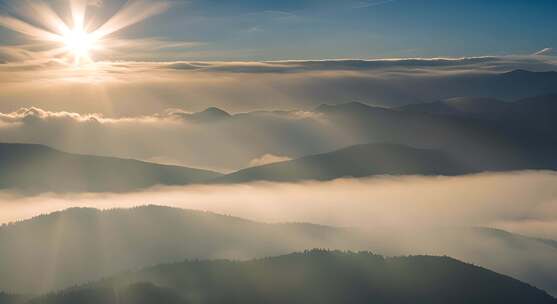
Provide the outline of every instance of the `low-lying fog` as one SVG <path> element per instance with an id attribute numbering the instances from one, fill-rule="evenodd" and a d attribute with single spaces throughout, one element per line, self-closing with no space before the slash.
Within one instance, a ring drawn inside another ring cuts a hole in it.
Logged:
<path id="1" fill-rule="evenodd" d="M 0 222 L 5 223 L 29 218 L 36 215 L 73 207 L 93 207 L 102 209 L 153 204 L 208 211 L 265 222 L 306 222 L 336 226 L 364 228 L 363 245 L 357 248 L 333 248 L 338 249 L 368 250 L 387 255 L 422 254 L 447 255 L 515 277 L 557 295 L 557 242 L 549 242 L 509 235 L 495 230 L 471 229 L 466 227 L 484 227 L 499 228 L 515 233 L 538 238 L 557 239 L 557 173 L 532 171 L 501 174 L 487 174 L 457 177 L 380 177 L 365 179 L 346 179 L 329 182 L 309 182 L 292 184 L 260 183 L 237 185 L 202 185 L 179 187 L 159 187 L 140 192 L 121 194 L 51 194 L 29 197 L 6 192 L 0 194 Z M 296 245 L 291 248 L 302 248 L 297 240 L 287 239 Z M 244 255 L 232 258 L 249 258 Z"/>
<path id="2" fill-rule="evenodd" d="M 155 204 L 208 211 L 266 222 L 306 222 L 338 226 L 375 228 L 449 226 L 481 226 L 499 228 L 526 235 L 553 239 L 557 238 L 557 173 L 536 171 L 499 174 L 486 174 L 456 177 L 379 177 L 364 179 L 343 179 L 330 182 L 278 183 L 260 183 L 237 185 L 202 185 L 178 187 L 158 187 L 139 192 L 123 194 L 50 194 L 28 197 L 6 192 L 0 192 L 0 222 L 3 223 L 30 218 L 36 215 L 73 207 L 93 207 L 101 209 Z"/>

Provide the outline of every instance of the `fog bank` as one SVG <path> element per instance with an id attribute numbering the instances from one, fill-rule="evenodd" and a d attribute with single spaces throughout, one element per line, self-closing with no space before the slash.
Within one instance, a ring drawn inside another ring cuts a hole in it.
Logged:
<path id="1" fill-rule="evenodd" d="M 516 173 L 486 174 L 457 177 L 378 177 L 366 179 L 343 179 L 329 182 L 279 183 L 259 183 L 235 185 L 201 185 L 181 187 L 158 187 L 139 192 L 123 194 L 79 194 L 57 195 L 52 194 L 28 197 L 6 192 L 0 193 L 0 222 L 5 223 L 29 218 L 41 214 L 72 207 L 93 207 L 102 209 L 153 204 L 208 211 L 266 222 L 308 222 L 335 226 L 372 228 L 445 227 L 480 226 L 500 228 L 517 233 L 553 239 L 557 238 L 557 174 L 552 172 L 514 172 Z"/>
<path id="2" fill-rule="evenodd" d="M 5 223 L 29 218 L 41 214 L 72 207 L 92 207 L 103 209 L 153 204 L 208 211 L 265 222 L 306 222 L 364 229 L 363 234 L 355 234 L 356 239 L 338 239 L 320 246 L 337 249 L 367 250 L 386 255 L 426 254 L 451 256 L 520 279 L 557 295 L 557 242 L 524 237 L 515 234 L 557 240 L 557 174 L 553 172 L 531 172 L 488 174 L 454 177 L 378 177 L 366 179 L 345 179 L 328 182 L 280 183 L 259 183 L 235 185 L 214 185 L 178 187 L 158 187 L 139 192 L 123 194 L 98 194 L 46 195 L 26 197 L 6 192 L 0 194 L 0 222 Z M 282 236 L 283 247 L 276 253 L 283 253 L 315 246 L 295 235 Z M 146 225 L 147 231 L 138 231 L 142 235 L 161 235 L 156 232 L 164 227 Z M 473 229 L 469 227 L 486 227 L 503 229 L 517 234 L 491 229 Z M 226 257 L 237 258 L 251 257 L 251 252 Z M 194 257 L 205 258 L 219 256 L 219 252 Z M 253 237 L 254 242 L 263 241 Z"/>

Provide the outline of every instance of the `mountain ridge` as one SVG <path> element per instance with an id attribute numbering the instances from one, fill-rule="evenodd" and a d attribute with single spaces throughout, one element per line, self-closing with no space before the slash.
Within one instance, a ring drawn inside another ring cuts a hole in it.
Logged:
<path id="1" fill-rule="evenodd" d="M 455 175 L 475 172 L 460 167 L 457 162 L 453 162 L 448 155 L 440 151 L 428 149 L 417 149 L 397 144 L 379 143 L 352 146 L 327 153 L 312 155 L 293 160 L 244 169 L 218 178 L 212 181 L 218 183 L 262 181 L 284 181 L 313 180 L 327 180 L 345 177 L 363 177 L 375 175 Z"/>
<path id="2" fill-rule="evenodd" d="M 204 170 L 175 166 L 157 164 L 131 159 L 75 154 L 63 152 L 43 145 L 14 143 L 0 143 L 0 166 L 10 174 L 0 174 L 0 188 L 33 193 L 42 192 L 117 192 L 128 191 L 158 185 L 182 185 L 218 177 L 220 173 Z"/>
<path id="3" fill-rule="evenodd" d="M 94 283 L 38 298 L 28 303 L 61 304 L 79 301 L 80 303 L 99 302 L 106 304 L 125 302 L 131 304 L 146 303 L 145 299 L 165 299 L 170 303 L 244 303 L 367 303 L 372 299 L 377 303 L 478 303 L 539 303 L 557 303 L 556 299 L 536 288 L 509 277 L 447 257 L 414 256 L 387 258 L 367 252 L 349 252 L 318 250 L 310 250 L 304 252 L 241 262 L 221 260 L 165 264 L 110 278 Z"/>
<path id="4" fill-rule="evenodd" d="M 557 295 L 557 278 L 553 272 L 554 266 L 538 267 L 557 258 L 557 249 L 550 241 L 481 229 L 446 229 L 401 231 L 395 230 L 376 231 L 354 228 L 343 228 L 305 223 L 269 224 L 207 212 L 150 205 L 128 209 L 117 208 L 104 210 L 89 208 L 74 208 L 34 217 L 30 219 L 0 226 L 0 292 L 41 294 L 96 280 L 122 272 L 157 264 L 178 262 L 187 259 L 228 259 L 243 260 L 285 254 L 310 248 L 323 248 L 347 250 L 370 250 L 391 256 L 405 254 L 445 254 L 492 269 L 530 283 Z M 506 257 L 508 264 L 500 264 L 490 259 L 492 251 L 502 246 L 507 250 Z M 417 243 L 421 245 L 408 247 L 409 251 L 401 250 L 398 244 Z M 537 255 L 529 258 L 523 257 L 531 247 L 537 251 Z M 454 247 L 454 239 L 459 239 L 459 246 Z M 469 255 L 470 251 L 480 255 Z"/>

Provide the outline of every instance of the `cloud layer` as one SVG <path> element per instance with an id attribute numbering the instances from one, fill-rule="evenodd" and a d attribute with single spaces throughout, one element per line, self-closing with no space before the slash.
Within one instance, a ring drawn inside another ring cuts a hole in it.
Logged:
<path id="1" fill-rule="evenodd" d="M 490 174 L 456 177 L 383 177 L 356 180 L 348 179 L 325 182 L 312 182 L 292 184 L 260 183 L 239 185 L 171 187 L 155 188 L 140 192 L 121 194 L 82 194 L 23 197 L 5 192 L 0 193 L 0 223 L 29 218 L 38 214 L 74 207 L 114 208 L 154 204 L 208 211 L 266 222 L 306 222 L 363 229 L 369 245 L 359 248 L 386 254 L 445 254 L 516 277 L 557 294 L 557 269 L 554 262 L 557 255 L 557 248 L 548 244 L 512 237 L 500 232 L 469 229 L 472 227 L 500 228 L 528 236 L 557 239 L 557 174 L 548 172 L 518 172 L 503 174 Z"/>
<path id="2" fill-rule="evenodd" d="M 302 112 L 265 112 L 246 114 L 239 114 L 220 121 L 201 113 L 192 115 L 183 111 L 172 110 L 159 114 L 126 118 L 108 118 L 99 114 L 84 115 L 68 112 L 53 112 L 35 108 L 24 108 L 14 112 L 0 115 L 0 141 L 45 144 L 69 152 L 89 154 L 128 157 L 150 161 L 228 171 L 256 164 L 267 163 L 329 150 L 349 144 L 340 135 L 336 136 L 333 127 L 325 120 L 312 113 Z"/>
<path id="3" fill-rule="evenodd" d="M 0 204 L 3 209 L 0 222 L 5 222 L 23 219 L 39 214 L 76 206 L 87 206 L 101 208 L 126 207 L 148 204 L 157 204 L 217 212 L 265 222 L 308 222 L 328 225 L 377 229 L 381 228 L 446 227 L 475 227 L 480 226 L 506 229 L 516 233 L 553 239 L 557 238 L 557 174 L 550 172 L 525 172 L 500 174 L 485 174 L 457 177 L 381 177 L 365 179 L 343 179 L 329 182 L 281 183 L 260 183 L 237 185 L 209 185 L 155 188 L 135 193 L 121 194 L 87 194 L 45 195 L 23 198 L 5 191 L 0 197 Z"/>
<path id="4" fill-rule="evenodd" d="M 291 158 L 329 151 L 353 144 L 368 143 L 357 140 L 359 133 L 342 133 L 325 118 L 314 112 L 320 104 L 335 104 L 356 101 L 374 105 L 390 106 L 464 96 L 497 97 L 509 100 L 549 93 L 557 84 L 557 73 L 509 72 L 519 69 L 538 71 L 557 70 L 554 57 L 549 56 L 509 56 L 465 58 L 295 61 L 258 62 L 106 62 L 76 69 L 54 61 L 0 64 L 0 142 L 40 143 L 70 152 L 126 157 L 226 171 L 249 166 L 251 162 L 268 154 Z M 214 106 L 237 114 L 223 122 L 219 120 L 226 114 L 218 110 L 195 116 L 190 114 Z"/>
<path id="5" fill-rule="evenodd" d="M 27 62 L 0 64 L 0 112 L 11 112 L 23 107 L 38 107 L 53 111 L 68 111 L 80 113 L 102 113 L 109 116 L 126 116 L 147 115 L 174 107 L 189 111 L 199 111 L 211 106 L 215 106 L 234 112 L 264 109 L 310 109 L 322 103 L 334 104 L 353 101 L 385 106 L 390 106 L 464 96 L 484 96 L 497 97 L 511 100 L 547 92 L 548 87 L 531 80 L 526 88 L 526 80 L 518 82 L 504 89 L 496 84 L 496 74 L 521 69 L 536 71 L 557 70 L 554 58 L 550 56 L 510 56 L 449 59 L 336 60 L 314 61 L 247 62 L 106 62 L 76 69 L 53 61 L 45 62 Z"/>

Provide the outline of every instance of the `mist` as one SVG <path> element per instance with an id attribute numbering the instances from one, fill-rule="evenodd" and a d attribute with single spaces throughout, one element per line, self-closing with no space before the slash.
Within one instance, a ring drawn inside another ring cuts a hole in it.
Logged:
<path id="1" fill-rule="evenodd" d="M 184 61 L 164 63 L 128 61 L 98 62 L 92 67 L 85 67 L 77 71 L 51 61 L 38 63 L 26 62 L 0 64 L 0 112 L 9 113 L 24 107 L 37 107 L 50 111 L 69 111 L 83 114 L 100 113 L 110 117 L 123 117 L 149 115 L 171 109 L 182 109 L 188 111 L 201 111 L 208 107 L 214 106 L 233 112 L 276 109 L 281 110 L 303 109 L 309 110 L 321 104 L 335 104 L 353 101 L 358 101 L 373 105 L 390 107 L 464 96 L 487 96 L 509 100 L 514 100 L 552 92 L 549 88 L 554 87 L 554 80 L 547 84 L 534 78 L 528 78 L 499 85 L 498 74 L 520 69 L 539 72 L 553 70 L 557 64 L 552 56 L 505 56 L 501 57 L 440 58 L 432 59 L 336 60 L 261 62 L 196 62 Z M 74 97 L 79 95 L 79 103 Z M 501 74 L 504 79 L 509 75 Z"/>
<path id="2" fill-rule="evenodd" d="M 228 252 L 208 251 L 203 256 L 239 259 L 253 258 L 265 253 L 282 254 L 315 246 L 345 250 L 366 250 L 390 256 L 423 254 L 434 255 L 446 255 L 517 278 L 557 295 L 557 243 L 553 241 L 557 236 L 557 174 L 553 172 L 525 171 L 500 174 L 484 174 L 454 177 L 379 177 L 364 179 L 343 179 L 327 182 L 282 183 L 259 183 L 228 185 L 199 185 L 180 187 L 156 187 L 141 192 L 110 194 L 47 194 L 36 196 L 27 196 L 6 192 L 0 193 L 0 223 L 20 221 L 39 215 L 74 207 L 93 207 L 99 209 L 126 208 L 147 205 L 158 205 L 213 212 L 268 223 L 284 223 L 303 222 L 348 228 L 353 234 L 338 234 L 326 241 L 311 240 L 305 235 L 290 234 L 277 238 L 271 249 L 257 245 L 260 240 L 254 239 L 252 251 L 236 248 Z M 161 235 L 159 230 L 173 227 L 137 226 L 137 233 L 144 235 Z M 155 254 L 148 257 L 154 261 L 162 258 Z M 494 229 L 503 229 L 512 233 Z"/>
<path id="3" fill-rule="evenodd" d="M 303 222 L 344 227 L 355 227 L 371 229 L 383 228 L 450 227 L 486 227 L 499 228 L 515 233 L 553 239 L 557 237 L 557 173 L 525 171 L 520 172 L 449 177 L 377 177 L 365 179 L 341 179 L 329 182 L 271 183 L 264 182 L 233 185 L 198 185 L 179 187 L 157 187 L 138 192 L 119 194 L 47 194 L 36 196 L 24 196 L 11 192 L 0 192 L 0 205 L 3 211 L 0 215 L 0 222 L 5 223 L 27 219 L 37 215 L 74 207 L 92 207 L 100 209 L 124 208 L 151 204 L 207 211 L 270 223 L 293 222 Z"/>

